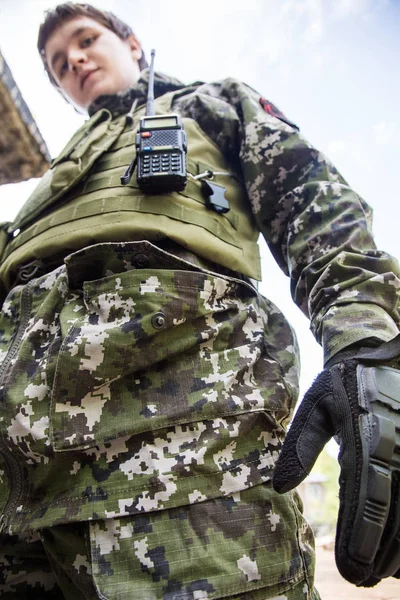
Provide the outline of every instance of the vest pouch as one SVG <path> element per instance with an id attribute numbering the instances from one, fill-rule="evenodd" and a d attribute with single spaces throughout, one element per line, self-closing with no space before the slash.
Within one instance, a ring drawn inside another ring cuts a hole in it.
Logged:
<path id="1" fill-rule="evenodd" d="M 97 112 L 76 134 L 56 159 L 52 161 L 50 170 L 44 176 L 9 228 L 9 232 L 24 228 L 37 219 L 58 201 L 61 196 L 68 197 L 67 192 L 83 179 L 94 164 L 103 153 L 107 151 L 123 131 L 126 121 L 125 117 L 113 121 L 110 111 L 104 109 Z"/>

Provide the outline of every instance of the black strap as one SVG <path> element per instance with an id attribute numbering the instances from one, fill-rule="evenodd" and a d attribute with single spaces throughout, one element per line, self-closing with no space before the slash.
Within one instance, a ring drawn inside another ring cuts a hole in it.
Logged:
<path id="1" fill-rule="evenodd" d="M 400 333 L 397 336 L 375 348 L 361 348 L 359 352 L 355 354 L 354 358 L 358 360 L 376 362 L 389 360 L 394 358 L 400 355 Z"/>

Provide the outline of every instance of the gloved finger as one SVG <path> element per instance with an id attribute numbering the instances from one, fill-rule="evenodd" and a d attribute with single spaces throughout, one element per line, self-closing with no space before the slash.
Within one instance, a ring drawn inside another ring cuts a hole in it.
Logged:
<path id="1" fill-rule="evenodd" d="M 280 456 L 275 467 L 273 479 L 273 488 L 280 493 L 284 493 L 296 487 L 310 472 L 317 458 L 324 446 L 335 433 L 330 412 L 332 401 L 333 392 L 331 375 L 329 371 L 323 371 L 317 378 L 312 386 L 306 394 L 293 420 L 282 448 Z"/>

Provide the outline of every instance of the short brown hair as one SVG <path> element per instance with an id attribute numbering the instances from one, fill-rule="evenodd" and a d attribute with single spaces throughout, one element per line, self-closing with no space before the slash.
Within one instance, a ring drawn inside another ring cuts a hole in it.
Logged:
<path id="1" fill-rule="evenodd" d="M 48 76 L 52 84 L 59 87 L 50 72 L 45 55 L 45 46 L 52 33 L 63 23 L 76 17 L 85 16 L 91 18 L 110 30 L 123 40 L 134 34 L 130 26 L 125 23 L 112 13 L 107 11 L 100 10 L 89 4 L 67 2 L 57 6 L 55 9 L 50 9 L 46 11 L 44 20 L 39 29 L 37 47 Z M 142 50 L 142 55 L 138 62 L 140 70 L 144 69 L 149 66 Z"/>

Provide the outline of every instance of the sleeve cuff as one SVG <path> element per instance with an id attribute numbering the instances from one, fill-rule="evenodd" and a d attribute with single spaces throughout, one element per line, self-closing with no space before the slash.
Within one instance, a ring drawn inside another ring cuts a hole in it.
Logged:
<path id="1" fill-rule="evenodd" d="M 322 330 L 322 343 L 325 363 L 329 360 L 336 354 L 349 346 L 357 343 L 368 338 L 375 338 L 380 340 L 385 343 L 397 335 L 399 331 L 395 322 L 389 314 L 383 309 L 377 305 L 364 303 L 351 303 L 333 307 L 328 310 L 323 319 Z"/>

